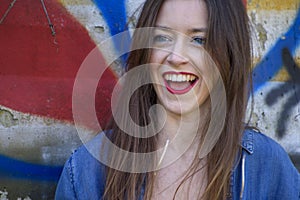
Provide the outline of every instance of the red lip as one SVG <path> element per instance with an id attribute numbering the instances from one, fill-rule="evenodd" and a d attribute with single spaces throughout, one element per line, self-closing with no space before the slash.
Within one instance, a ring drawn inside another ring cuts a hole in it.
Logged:
<path id="1" fill-rule="evenodd" d="M 180 72 L 170 71 L 166 71 L 168 72 L 164 72 L 163 75 L 164 76 L 167 74 L 179 74 L 188 75 L 192 75 L 196 77 L 198 77 L 198 76 L 192 73 L 188 72 Z"/>
<path id="2" fill-rule="evenodd" d="M 164 80 L 165 86 L 168 91 L 173 94 L 179 95 L 184 94 L 191 90 L 198 81 L 199 80 L 198 76 L 195 75 L 195 74 L 187 72 L 178 72 L 170 71 L 172 72 L 167 72 L 163 73 L 163 77 L 168 74 L 174 74 L 178 75 L 179 74 L 188 75 L 192 75 L 196 77 L 197 78 L 193 81 L 189 83 L 191 84 L 187 87 L 181 90 L 177 90 L 172 88 L 169 83 L 169 81 L 168 81 L 164 78 Z"/>

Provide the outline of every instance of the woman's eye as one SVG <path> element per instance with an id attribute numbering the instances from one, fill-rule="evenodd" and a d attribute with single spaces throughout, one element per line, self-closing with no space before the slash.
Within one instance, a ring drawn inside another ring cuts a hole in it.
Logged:
<path id="1" fill-rule="evenodd" d="M 167 37 L 169 36 L 161 35 L 155 35 L 153 39 L 154 43 L 168 43 L 172 41 L 171 38 Z"/>
<path id="2" fill-rule="evenodd" d="M 202 37 L 193 37 L 192 40 L 192 42 L 198 45 L 204 45 L 206 41 L 206 38 Z"/>

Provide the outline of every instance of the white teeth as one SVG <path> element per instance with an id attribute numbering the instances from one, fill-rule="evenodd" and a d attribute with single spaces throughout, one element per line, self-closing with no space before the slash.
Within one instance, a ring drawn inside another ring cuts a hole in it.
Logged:
<path id="1" fill-rule="evenodd" d="M 171 80 L 171 81 L 175 81 L 173 82 L 177 81 L 177 75 L 173 74 Z"/>
<path id="2" fill-rule="evenodd" d="M 168 81 L 179 82 L 192 81 L 196 79 L 196 76 L 188 74 L 189 75 L 181 74 L 167 74 L 163 77 Z"/>
<path id="3" fill-rule="evenodd" d="M 178 82 L 182 82 L 183 80 L 182 75 L 181 74 L 177 76 L 177 80 Z"/>

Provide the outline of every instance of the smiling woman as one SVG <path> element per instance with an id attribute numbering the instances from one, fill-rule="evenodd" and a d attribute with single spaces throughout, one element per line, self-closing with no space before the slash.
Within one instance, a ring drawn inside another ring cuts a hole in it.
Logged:
<path id="1" fill-rule="evenodd" d="M 250 35 L 247 13 L 241 0 L 146 0 L 140 15 L 133 37 L 132 48 L 127 61 L 127 71 L 120 96 L 121 100 L 113 112 L 115 113 L 106 130 L 75 152 L 67 162 L 57 188 L 56 199 L 146 199 L 208 199 L 299 199 L 300 191 L 300 177 L 284 150 L 276 143 L 269 138 L 245 125 L 244 118 L 251 80 Z M 128 105 L 123 103 L 124 99 L 130 99 Z"/>

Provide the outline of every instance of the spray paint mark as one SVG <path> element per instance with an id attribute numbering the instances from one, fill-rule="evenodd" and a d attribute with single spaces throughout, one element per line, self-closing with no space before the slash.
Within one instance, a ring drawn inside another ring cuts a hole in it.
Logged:
<path id="1" fill-rule="evenodd" d="M 269 51 L 255 68 L 253 71 L 253 86 L 254 92 L 256 91 L 265 84 L 273 77 L 277 74 L 282 67 L 283 66 L 282 53 L 282 49 L 287 48 L 292 55 L 294 55 L 296 50 L 300 43 L 300 9 L 299 7 L 298 12 L 293 24 L 291 25 L 289 29 L 284 35 L 284 37 L 279 38 L 276 43 Z"/>
<path id="2" fill-rule="evenodd" d="M 111 36 L 115 35 L 117 34 L 128 30 L 127 23 L 127 19 L 125 5 L 125 1 L 123 0 L 106 1 L 100 0 L 94 0 L 94 2 L 101 11 L 104 18 L 109 27 Z M 115 49 L 116 51 L 123 52 L 129 52 L 129 51 L 131 40 L 129 33 L 127 34 L 123 34 L 122 33 L 123 37 L 114 37 L 113 44 L 114 42 Z M 120 58 L 123 67 L 125 67 L 125 63 L 127 56 L 128 55 L 125 55 Z"/>
<path id="3" fill-rule="evenodd" d="M 288 80 L 280 86 L 276 88 L 275 88 L 268 93 L 266 97 L 265 102 L 269 107 L 279 101 L 281 97 L 285 95 L 290 95 L 289 96 L 286 103 L 284 104 L 279 117 L 276 130 L 276 136 L 280 139 L 282 139 L 286 134 L 286 129 L 288 121 L 287 120 L 290 116 L 293 109 L 300 101 L 299 97 L 300 93 L 300 67 L 298 66 L 297 65 L 288 49 L 283 47 L 282 52 L 282 58 L 284 66 L 286 69 L 290 77 L 290 79 Z"/>

